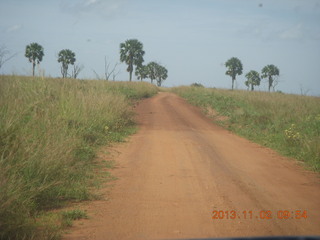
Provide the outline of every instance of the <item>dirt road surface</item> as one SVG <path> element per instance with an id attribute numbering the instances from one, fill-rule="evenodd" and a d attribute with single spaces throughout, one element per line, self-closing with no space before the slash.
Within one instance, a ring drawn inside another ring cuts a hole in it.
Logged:
<path id="1" fill-rule="evenodd" d="M 113 149 L 117 166 L 111 173 L 119 179 L 113 181 L 114 187 L 106 189 L 108 199 L 93 202 L 86 206 L 90 219 L 78 222 L 65 237 L 66 240 L 91 239 L 99 240 L 106 239 L 178 239 L 253 236 L 306 235 L 320 235 L 320 182 L 319 175 L 305 170 L 294 161 L 280 156 L 271 150 L 250 142 L 231 133 L 214 124 L 197 109 L 172 93 L 160 93 L 154 97 L 141 102 L 136 109 L 138 114 L 137 119 L 140 126 L 139 131 L 128 140 Z M 277 212 L 287 210 L 292 215 L 287 219 L 278 219 Z M 307 210 L 307 218 L 294 219 L 297 210 Z M 215 215 L 215 211 L 223 211 L 225 215 Z M 212 219 L 219 216 L 223 219 Z"/>

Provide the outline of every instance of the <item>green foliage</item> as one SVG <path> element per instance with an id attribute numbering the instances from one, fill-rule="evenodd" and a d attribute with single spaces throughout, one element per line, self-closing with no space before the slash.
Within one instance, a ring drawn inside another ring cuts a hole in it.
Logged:
<path id="1" fill-rule="evenodd" d="M 168 77 L 168 72 L 166 68 L 155 62 L 149 62 L 147 66 L 148 75 L 151 80 L 151 83 L 153 83 L 153 80 L 157 80 L 157 86 L 160 87 L 161 87 L 162 82 Z"/>
<path id="2" fill-rule="evenodd" d="M 40 64 L 41 60 L 42 61 L 44 54 L 44 50 L 42 46 L 37 43 L 32 43 L 26 46 L 25 57 L 27 57 L 30 63 L 31 61 L 32 65 L 32 71 L 33 77 L 35 74 L 35 68 L 36 64 Z"/>
<path id="3" fill-rule="evenodd" d="M 158 64 L 155 62 L 151 62 L 147 64 L 148 77 L 151 79 L 151 83 L 153 83 L 153 81 L 158 77 L 156 76 L 157 68 Z"/>
<path id="4" fill-rule="evenodd" d="M 148 77 L 148 67 L 144 65 L 140 65 L 142 66 L 137 67 L 135 73 L 135 74 L 138 78 L 138 80 L 142 80 L 141 81 L 146 78 Z"/>
<path id="5" fill-rule="evenodd" d="M 268 78 L 268 86 L 269 92 L 274 83 L 274 78 L 275 76 L 279 76 L 280 72 L 278 68 L 274 65 L 271 64 L 264 67 L 261 72 L 261 78 Z"/>
<path id="6" fill-rule="evenodd" d="M 238 58 L 234 57 L 231 57 L 225 64 L 225 65 L 227 68 L 226 75 L 227 75 L 231 76 L 232 80 L 232 91 L 234 88 L 234 81 L 236 80 L 236 76 L 242 74 L 243 67 L 241 62 Z"/>
<path id="7" fill-rule="evenodd" d="M 61 68 L 62 78 L 66 78 L 68 75 L 68 68 L 69 64 L 74 65 L 75 61 L 76 61 L 75 54 L 75 53 L 68 49 L 63 49 L 65 50 L 61 50 L 58 55 L 58 60 L 59 64 L 61 61 Z"/>
<path id="8" fill-rule="evenodd" d="M 87 213 L 85 211 L 78 209 L 75 209 L 71 210 L 62 212 L 62 216 L 65 218 L 67 218 L 73 220 L 85 219 L 88 218 Z"/>
<path id="9" fill-rule="evenodd" d="M 191 103 L 202 108 L 206 112 L 208 108 L 214 109 L 219 115 L 214 117 L 218 120 L 219 124 L 236 133 L 260 144 L 274 149 L 287 156 L 293 157 L 306 163 L 308 167 L 316 171 L 320 171 L 320 101 L 319 97 L 311 97 L 285 94 L 281 93 L 250 92 L 244 91 L 231 91 L 214 89 L 187 87 L 179 87 L 172 90 L 185 98 Z"/>
<path id="10" fill-rule="evenodd" d="M 86 200 L 93 198 L 92 193 L 89 191 L 96 177 L 95 163 L 94 159 L 99 146 L 108 144 L 113 141 L 122 141 L 126 135 L 133 133 L 134 125 L 132 107 L 132 100 L 154 95 L 157 91 L 156 87 L 147 83 L 136 83 L 96 81 L 92 80 L 88 81 L 71 79 L 46 79 L 19 77 L 0 76 L 0 220 L 0 239 L 51 239 L 47 233 L 54 237 L 56 230 L 51 228 L 51 223 L 37 221 L 39 213 L 56 207 L 63 206 L 66 202 Z"/>
<path id="11" fill-rule="evenodd" d="M 245 85 L 249 88 L 251 84 L 251 88 L 252 92 L 254 90 L 254 86 L 259 86 L 261 81 L 259 74 L 259 73 L 253 70 L 252 70 L 246 74 L 245 77 L 247 78 L 247 82 L 246 80 Z"/>
<path id="12" fill-rule="evenodd" d="M 156 74 L 157 78 L 157 86 L 160 87 L 161 87 L 162 83 L 168 76 L 168 72 L 166 68 L 160 65 L 158 65 Z"/>
<path id="13" fill-rule="evenodd" d="M 136 39 L 129 39 L 131 40 L 126 40 L 125 42 L 120 44 L 120 60 L 121 62 L 125 62 L 128 66 L 127 70 L 129 73 L 129 79 L 131 82 L 132 78 L 133 66 L 136 65 L 134 66 L 140 67 L 144 61 L 143 56 L 145 53 L 143 50 L 143 44 Z"/>
<path id="14" fill-rule="evenodd" d="M 79 209 L 75 209 L 73 210 L 65 211 L 61 213 L 62 217 L 62 223 L 61 223 L 63 227 L 71 227 L 74 220 L 87 219 L 88 217 L 87 213 L 84 211 Z"/>

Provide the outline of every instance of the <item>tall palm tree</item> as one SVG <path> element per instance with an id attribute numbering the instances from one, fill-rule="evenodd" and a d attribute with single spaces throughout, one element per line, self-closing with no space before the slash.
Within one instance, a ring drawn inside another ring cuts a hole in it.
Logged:
<path id="1" fill-rule="evenodd" d="M 44 54 L 44 50 L 42 46 L 37 43 L 32 43 L 26 46 L 25 57 L 27 57 L 30 63 L 31 61 L 32 65 L 32 74 L 34 77 L 35 73 L 35 68 L 36 64 L 40 64 L 41 60 L 42 61 Z"/>
<path id="2" fill-rule="evenodd" d="M 252 70 L 245 75 L 245 76 L 247 79 L 246 83 L 245 81 L 246 86 L 250 87 L 249 86 L 251 85 L 251 91 L 255 90 L 254 89 L 254 86 L 259 86 L 260 84 L 261 79 L 258 72 L 253 70 Z"/>
<path id="3" fill-rule="evenodd" d="M 75 57 L 75 53 L 68 49 L 63 49 L 65 50 L 61 50 L 58 55 L 58 60 L 59 64 L 61 61 L 61 69 L 62 77 L 65 78 L 68 76 L 68 66 L 69 64 L 73 65 L 75 63 L 76 59 Z"/>
<path id="4" fill-rule="evenodd" d="M 232 58 L 228 60 L 225 64 L 225 65 L 228 69 L 227 68 L 226 75 L 227 75 L 231 76 L 232 80 L 232 91 L 234 88 L 234 82 L 236 79 L 236 75 L 241 75 L 242 73 L 243 67 L 241 62 L 238 58 L 234 57 L 232 57 Z"/>
<path id="5" fill-rule="evenodd" d="M 144 61 L 143 56 L 145 53 L 143 50 L 143 44 L 136 39 L 129 39 L 131 40 L 126 40 L 125 42 L 120 44 L 120 60 L 121 62 L 125 62 L 128 66 L 127 70 L 129 73 L 129 79 L 131 82 L 132 78 L 133 66 L 136 65 L 134 66 L 140 67 Z"/>
<path id="6" fill-rule="evenodd" d="M 270 90 L 274 83 L 274 76 L 279 76 L 280 72 L 278 68 L 275 65 L 271 64 L 266 66 L 262 69 L 262 73 L 261 77 L 264 78 L 268 78 L 268 88 L 270 93 Z"/>

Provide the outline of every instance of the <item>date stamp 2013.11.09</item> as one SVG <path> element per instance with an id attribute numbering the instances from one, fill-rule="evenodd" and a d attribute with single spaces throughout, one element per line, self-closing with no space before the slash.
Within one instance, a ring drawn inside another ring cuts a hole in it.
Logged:
<path id="1" fill-rule="evenodd" d="M 232 210 L 215 210 L 213 211 L 212 212 L 212 219 L 215 220 L 226 220 L 231 219 L 229 220 L 240 219 L 249 220 L 253 219 L 262 220 L 281 219 L 285 220 L 290 219 L 303 220 L 308 218 L 308 215 L 307 210 L 276 210 L 278 211 L 264 210 L 257 211 L 249 210 L 240 211 Z"/>

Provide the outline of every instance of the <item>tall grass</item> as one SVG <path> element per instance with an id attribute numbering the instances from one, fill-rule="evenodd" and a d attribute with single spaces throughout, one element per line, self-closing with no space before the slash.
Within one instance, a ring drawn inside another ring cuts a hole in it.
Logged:
<path id="1" fill-rule="evenodd" d="M 130 132 L 130 128 L 134 124 L 131 100 L 151 96 L 157 92 L 157 88 L 147 83 L 137 83 L 70 80 L 72 79 L 48 79 L 7 76 L 0 76 L 0 219 L 0 239 L 53 239 L 57 236 L 55 231 L 51 232 L 50 228 L 43 223 L 39 224 L 36 219 L 39 212 L 61 206 L 65 201 L 90 199 L 91 195 L 88 189 L 93 175 L 93 161 L 97 147 L 112 141 L 119 141 Z"/>
<path id="2" fill-rule="evenodd" d="M 293 95 L 289 94 L 260 92 L 236 91 L 214 89 L 210 89 L 195 87 L 179 87 L 172 90 L 185 98 L 191 103 L 200 107 L 207 113 L 211 108 L 218 112 L 218 115 L 226 116 L 228 118 L 215 117 L 221 125 L 229 129 L 242 136 L 274 149 L 283 154 L 297 159 L 306 163 L 308 167 L 316 171 L 320 171 L 320 98 L 316 97 Z M 223 119 L 223 122 L 218 120 Z"/>

